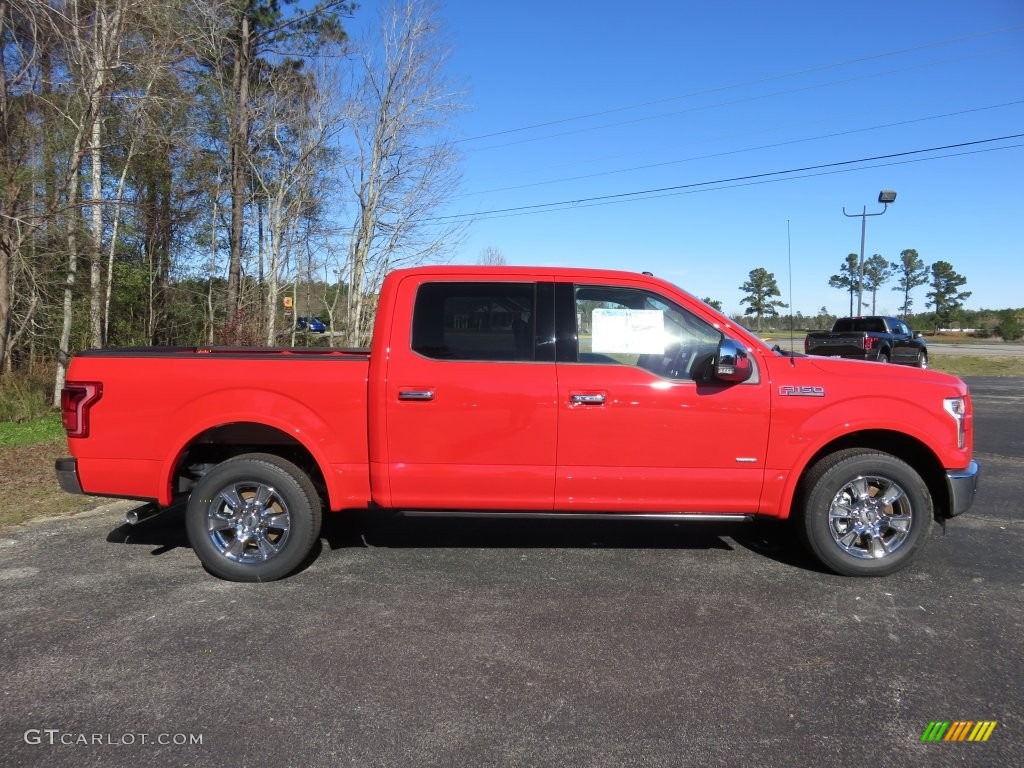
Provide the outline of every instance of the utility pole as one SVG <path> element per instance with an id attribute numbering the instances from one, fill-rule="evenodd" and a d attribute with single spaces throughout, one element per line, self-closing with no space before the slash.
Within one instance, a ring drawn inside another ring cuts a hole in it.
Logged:
<path id="1" fill-rule="evenodd" d="M 883 204 L 883 210 L 875 213 L 868 213 L 865 205 L 860 214 L 850 214 L 843 208 L 844 215 L 848 217 L 860 217 L 862 221 L 859 258 L 857 274 L 857 300 L 856 315 L 860 315 L 862 310 L 863 296 L 863 272 L 866 234 L 866 218 L 870 216 L 879 216 L 885 213 L 889 204 L 894 203 L 897 193 L 892 190 L 881 190 L 878 196 L 878 202 Z"/>

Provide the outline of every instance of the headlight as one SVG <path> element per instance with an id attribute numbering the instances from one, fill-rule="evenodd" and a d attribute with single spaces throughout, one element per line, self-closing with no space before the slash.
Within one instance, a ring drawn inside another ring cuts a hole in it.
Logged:
<path id="1" fill-rule="evenodd" d="M 955 420 L 957 427 L 957 442 L 959 450 L 965 448 L 965 426 L 966 406 L 964 397 L 945 398 L 943 404 L 944 410 Z"/>

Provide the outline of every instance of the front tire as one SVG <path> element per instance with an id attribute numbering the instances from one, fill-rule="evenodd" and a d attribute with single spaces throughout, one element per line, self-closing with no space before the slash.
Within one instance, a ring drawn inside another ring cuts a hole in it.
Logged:
<path id="1" fill-rule="evenodd" d="M 811 468 L 803 483 L 801 533 L 807 547 L 821 564 L 837 574 L 851 576 L 885 576 L 907 566 L 927 542 L 933 516 L 933 503 L 927 487 L 920 475 L 907 463 L 889 454 L 863 449 L 848 449 L 824 458 Z"/>
<path id="2" fill-rule="evenodd" d="M 232 581 L 257 582 L 276 580 L 294 571 L 310 553 L 319 535 L 322 518 L 320 499 L 309 477 L 296 465 L 275 455 L 254 453 L 242 455 L 223 462 L 212 469 L 193 487 L 186 510 L 186 530 L 192 547 L 207 570 L 218 577 Z"/>

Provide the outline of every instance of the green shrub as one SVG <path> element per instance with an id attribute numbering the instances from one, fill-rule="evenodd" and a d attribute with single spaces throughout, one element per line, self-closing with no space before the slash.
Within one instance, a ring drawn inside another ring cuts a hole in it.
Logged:
<path id="1" fill-rule="evenodd" d="M 1006 341 L 1014 341 L 1020 339 L 1024 333 L 1022 330 L 1019 316 L 1015 310 L 1006 310 L 1000 313 L 1000 321 L 997 330 L 998 334 Z"/>
<path id="2" fill-rule="evenodd" d="M 0 422 L 9 422 L 20 423 L 35 420 L 51 414 L 53 409 L 50 402 L 53 384 L 52 376 L 43 371 L 31 374 L 21 373 L 3 375 L 0 379 Z"/>

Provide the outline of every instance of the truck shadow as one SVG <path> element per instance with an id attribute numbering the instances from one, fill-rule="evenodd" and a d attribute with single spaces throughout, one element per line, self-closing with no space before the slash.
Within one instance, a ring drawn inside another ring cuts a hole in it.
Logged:
<path id="1" fill-rule="evenodd" d="M 787 525 L 772 522 L 720 523 L 612 519 L 606 520 L 410 517 L 376 511 L 357 510 L 325 515 L 319 541 L 300 569 L 304 570 L 327 550 L 331 551 L 358 548 L 587 549 L 661 549 L 733 551 L 742 548 L 789 566 L 803 570 L 822 571 L 804 551 Z M 191 549 L 184 527 L 184 505 L 179 503 L 135 525 L 121 524 L 107 535 L 106 542 L 151 547 L 151 555 L 158 556 L 180 548 Z"/>
<path id="2" fill-rule="evenodd" d="M 108 534 L 106 538 L 107 543 L 137 545 L 154 547 L 150 555 L 161 555 L 179 548 L 191 549 L 185 529 L 184 520 L 184 504 L 177 504 L 169 507 L 158 514 L 135 525 L 124 522 Z M 151 506 L 147 504 L 141 504 L 135 511 L 144 514 Z"/>
<path id="3" fill-rule="evenodd" d="M 419 548 L 639 548 L 733 549 L 724 537 L 735 531 L 736 525 L 710 524 L 685 527 L 670 521 L 579 520 L 541 519 L 415 517 L 359 511 L 329 516 L 325 520 L 321 535 L 331 550 L 352 547 Z"/>
<path id="4" fill-rule="evenodd" d="M 739 547 L 792 567 L 817 571 L 821 569 L 796 540 L 789 526 L 775 522 L 721 523 L 610 519 L 594 520 L 476 518 L 413 517 L 358 511 L 325 517 L 321 538 L 331 550 L 353 547 L 428 548 L 554 548 L 722 550 L 733 551 Z"/>

